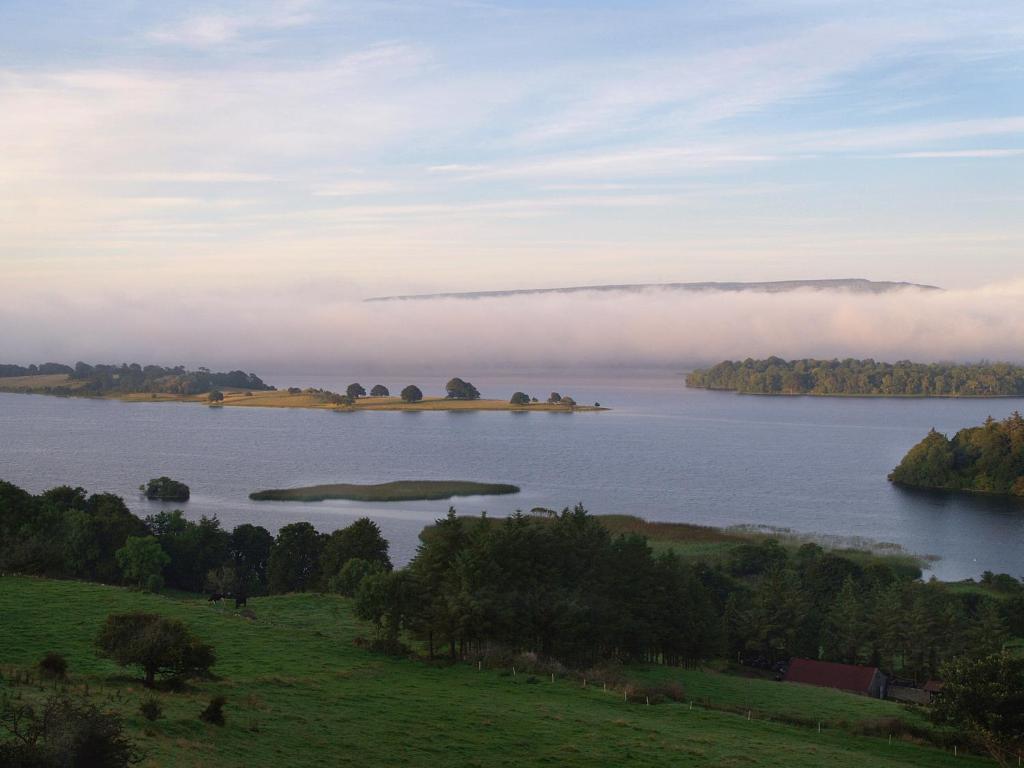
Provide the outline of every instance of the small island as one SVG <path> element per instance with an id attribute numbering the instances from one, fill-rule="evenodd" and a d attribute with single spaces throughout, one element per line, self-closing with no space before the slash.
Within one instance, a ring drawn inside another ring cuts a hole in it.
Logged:
<path id="1" fill-rule="evenodd" d="M 544 401 L 522 392 L 516 392 L 508 399 L 485 399 L 472 383 L 456 376 L 449 380 L 440 396 L 427 396 L 417 384 L 405 385 L 396 397 L 389 386 L 377 382 L 368 389 L 356 381 L 348 385 L 343 393 L 315 387 L 278 389 L 264 383 L 256 374 L 239 371 L 213 373 L 204 367 L 192 372 L 184 367 L 143 366 L 137 363 L 117 365 L 91 365 L 79 362 L 73 367 L 57 363 L 25 366 L 0 364 L 0 392 L 114 399 L 132 402 L 177 402 L 202 403 L 211 406 L 314 408 L 346 412 L 361 410 L 376 411 L 539 411 L 569 413 L 609 410 L 599 404 L 580 404 L 572 397 L 554 392 Z"/>
<path id="2" fill-rule="evenodd" d="M 741 394 L 896 397 L 963 397 L 986 398 L 1024 396 L 1024 367 L 1006 363 L 982 363 L 974 364 L 897 362 L 893 363 L 851 359 L 838 360 L 806 359 L 787 361 L 776 356 L 765 359 L 722 362 L 708 369 L 695 370 L 686 376 L 686 387 L 737 392 Z"/>
<path id="3" fill-rule="evenodd" d="M 912 448 L 888 477 L 891 482 L 910 487 L 1019 496 L 1024 496 L 1024 417 L 1016 412 L 1002 422 L 990 418 L 981 426 L 962 429 L 951 439 L 933 429 L 922 441 Z"/>
<path id="4" fill-rule="evenodd" d="M 251 493 L 248 498 L 259 501 L 297 501 L 310 502 L 336 499 L 345 500 L 383 502 L 439 500 L 455 497 L 489 495 L 506 495 L 520 492 L 520 487 L 509 484 L 497 484 L 461 481 L 409 480 L 375 484 L 330 484 L 284 489 L 272 489 Z"/>
<path id="5" fill-rule="evenodd" d="M 190 488 L 184 483 L 165 476 L 157 478 L 150 479 L 147 484 L 141 485 L 139 489 L 148 500 L 167 501 L 187 501 L 190 497 Z"/>

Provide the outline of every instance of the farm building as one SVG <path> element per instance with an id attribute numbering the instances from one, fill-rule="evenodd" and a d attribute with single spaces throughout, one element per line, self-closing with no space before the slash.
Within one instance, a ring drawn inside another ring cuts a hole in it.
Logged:
<path id="1" fill-rule="evenodd" d="M 825 662 L 808 659 L 792 659 L 783 677 L 783 681 L 838 689 L 877 698 L 884 698 L 886 694 L 887 678 L 878 668 L 830 662 Z"/>

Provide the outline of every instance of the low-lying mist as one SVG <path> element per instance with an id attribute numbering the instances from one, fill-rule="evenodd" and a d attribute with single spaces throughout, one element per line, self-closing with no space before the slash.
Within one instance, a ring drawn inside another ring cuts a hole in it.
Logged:
<path id="1" fill-rule="evenodd" d="M 207 292 L 181 299 L 164 296 L 21 296 L 0 306 L 0 362 L 86 361 L 205 364 L 217 368 L 236 366 L 256 371 L 271 368 L 412 370 L 457 365 L 462 371 L 549 367 L 660 366 L 680 368 L 727 359 L 776 355 L 784 357 L 871 357 L 881 360 L 1024 360 L 1024 282 L 971 290 L 931 292 L 909 289 L 878 295 L 806 290 L 780 294 L 750 293 L 698 293 L 652 290 L 636 294 L 587 293 L 372 303 L 288 292 L 244 299 Z"/>

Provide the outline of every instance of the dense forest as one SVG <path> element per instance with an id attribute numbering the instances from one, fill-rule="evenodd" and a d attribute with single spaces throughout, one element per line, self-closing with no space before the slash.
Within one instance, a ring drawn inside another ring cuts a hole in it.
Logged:
<path id="1" fill-rule="evenodd" d="M 79 361 L 74 367 L 53 363 L 25 366 L 0 364 L 0 376 L 25 376 L 49 374 L 68 374 L 70 385 L 53 387 L 47 390 L 53 394 L 95 395 L 141 393 L 163 393 L 187 395 L 202 394 L 218 388 L 257 390 L 274 390 L 256 375 L 239 370 L 227 372 L 211 372 L 207 367 L 189 371 L 183 366 L 166 367 L 157 365 L 141 365 L 137 363 L 116 365 L 100 364 L 92 365 Z"/>
<path id="2" fill-rule="evenodd" d="M 1003 421 L 997 421 L 989 417 L 982 426 L 962 429 L 951 439 L 933 429 L 922 441 L 912 448 L 889 476 L 890 481 L 909 486 L 928 488 L 958 490 L 1024 496 L 1024 419 L 1019 412 L 1015 412 Z"/>
<path id="3" fill-rule="evenodd" d="M 964 654 L 981 655 L 998 650 L 1010 634 L 1024 636 L 1024 585 L 1009 575 L 989 577 L 1003 593 L 1001 599 L 921 581 L 919 570 L 878 561 L 867 565 L 808 543 L 795 550 L 768 539 L 739 545 L 719 564 L 685 562 L 671 552 L 656 554 L 643 536 L 614 535 L 582 507 L 546 515 L 518 515 L 502 520 L 456 517 L 454 510 L 423 533 L 421 547 L 408 567 L 392 571 L 387 544 L 376 525 L 366 518 L 326 535 L 305 521 L 286 525 L 274 536 L 263 527 L 245 524 L 225 531 L 216 518 L 186 519 L 181 512 L 162 512 L 140 520 L 117 496 L 61 486 L 37 495 L 0 481 L 0 571 L 128 584 L 155 592 L 165 587 L 239 596 L 326 590 L 354 596 L 357 613 L 377 626 L 376 645 L 391 652 L 403 652 L 405 642 L 420 644 L 426 654 L 475 659 L 527 652 L 575 669 L 608 662 L 648 661 L 676 665 L 725 656 L 765 667 L 795 656 L 880 665 L 888 671 L 921 680 L 935 675 L 942 661 Z"/>
<path id="4" fill-rule="evenodd" d="M 893 364 L 867 359 L 824 360 L 808 359 L 787 361 L 777 357 L 762 360 L 726 361 L 707 369 L 697 370 L 686 376 L 687 387 L 734 391 L 747 394 L 781 394 L 970 397 L 1024 396 L 1024 367 L 1003 363 L 982 363 L 972 364 L 938 363 L 925 364 L 902 361 Z"/>

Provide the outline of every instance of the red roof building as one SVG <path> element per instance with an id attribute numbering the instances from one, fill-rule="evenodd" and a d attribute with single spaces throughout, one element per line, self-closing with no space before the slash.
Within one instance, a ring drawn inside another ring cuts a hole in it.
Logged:
<path id="1" fill-rule="evenodd" d="M 878 668 L 806 659 L 792 659 L 783 678 L 783 681 L 833 688 L 878 698 L 884 698 L 886 689 L 886 677 Z"/>

